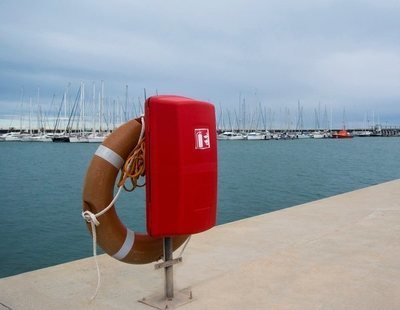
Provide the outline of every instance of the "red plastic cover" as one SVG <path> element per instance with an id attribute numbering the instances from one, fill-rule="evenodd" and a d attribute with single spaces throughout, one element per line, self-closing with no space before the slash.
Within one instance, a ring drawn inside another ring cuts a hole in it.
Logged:
<path id="1" fill-rule="evenodd" d="M 213 104 L 176 96 L 155 96 L 148 99 L 145 104 L 146 170 L 146 197 L 147 229 L 150 236 L 159 237 L 198 233 L 214 226 L 216 221 L 217 189 L 217 153 L 215 111 Z"/>

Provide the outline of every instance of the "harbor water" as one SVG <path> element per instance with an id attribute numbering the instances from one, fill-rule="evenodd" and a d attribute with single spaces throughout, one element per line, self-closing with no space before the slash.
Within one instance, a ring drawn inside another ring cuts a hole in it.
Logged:
<path id="1" fill-rule="evenodd" d="M 218 225 L 252 216 L 285 208 L 395 179 L 400 178 L 400 138 L 356 138 L 343 140 L 329 139 L 286 140 L 280 141 L 218 141 L 219 173 Z M 0 145 L 0 277 L 5 277 L 90 256 L 92 250 L 91 237 L 81 216 L 81 201 L 82 185 L 88 164 L 98 145 L 94 144 L 66 143 L 35 143 L 7 142 Z M 117 204 L 117 211 L 124 223 L 133 230 L 145 231 L 144 193 L 142 188 L 132 193 L 123 192 Z"/>

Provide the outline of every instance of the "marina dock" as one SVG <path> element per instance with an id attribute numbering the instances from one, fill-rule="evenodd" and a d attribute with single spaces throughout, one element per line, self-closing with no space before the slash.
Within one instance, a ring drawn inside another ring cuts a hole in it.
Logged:
<path id="1" fill-rule="evenodd" d="M 218 226 L 206 232 L 193 236 L 183 255 L 183 262 L 174 266 L 175 291 L 191 291 L 193 299 L 178 309 L 400 309 L 400 179 L 293 207 Z M 0 310 L 5 309 L 153 309 L 137 301 L 156 295 L 162 296 L 164 291 L 164 274 L 162 270 L 155 270 L 153 265 L 130 265 L 122 263 L 106 255 L 100 255 L 99 260 L 101 271 L 101 287 L 95 300 L 89 301 L 96 288 L 97 277 L 94 259 L 89 258 L 6 278 L 0 279 Z M 68 247 L 61 242 L 60 246 Z"/>

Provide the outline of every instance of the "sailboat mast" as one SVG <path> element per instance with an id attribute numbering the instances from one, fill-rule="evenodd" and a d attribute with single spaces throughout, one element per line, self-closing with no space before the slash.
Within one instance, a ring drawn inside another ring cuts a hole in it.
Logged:
<path id="1" fill-rule="evenodd" d="M 104 82 L 102 79 L 101 84 L 101 93 L 99 105 L 99 133 L 102 132 L 102 116 L 103 112 L 104 94 Z"/>
<path id="2" fill-rule="evenodd" d="M 31 124 L 31 120 L 32 104 L 32 99 L 30 96 L 29 105 L 29 132 L 30 136 L 32 133 Z"/>
<path id="3" fill-rule="evenodd" d="M 22 133 L 22 129 L 23 115 L 22 117 L 23 113 L 23 107 L 24 93 L 24 89 L 25 88 L 21 87 L 21 94 L 20 111 L 20 133 Z"/>
<path id="4" fill-rule="evenodd" d="M 37 102 L 36 100 L 37 108 L 37 125 L 38 133 L 41 127 L 41 114 L 39 98 L 40 96 L 40 90 L 38 86 L 37 91 Z"/>
<path id="5" fill-rule="evenodd" d="M 95 102 L 96 104 L 95 97 L 96 92 L 95 88 L 95 84 L 93 81 L 92 96 L 92 132 L 94 135 L 95 131 L 95 109 L 96 111 Z"/>
<path id="6" fill-rule="evenodd" d="M 69 119 L 71 111 L 71 109 L 69 105 L 68 97 L 69 95 L 69 91 L 71 84 L 70 82 L 69 82 L 66 89 L 65 94 L 65 100 L 64 105 L 65 103 L 65 111 L 66 111 L 64 120 L 65 130 L 66 132 L 68 124 L 67 123 L 67 114 Z"/>
<path id="7" fill-rule="evenodd" d="M 66 119 L 67 115 L 67 106 L 66 101 L 64 98 L 64 119 Z M 66 89 L 64 92 L 64 97 L 65 99 L 66 97 Z"/>
<path id="8" fill-rule="evenodd" d="M 121 123 L 122 125 L 122 104 L 119 103 L 119 95 L 117 98 L 117 114 L 118 112 L 117 117 L 118 115 L 117 121 L 118 119 L 117 128 Z"/>
<path id="9" fill-rule="evenodd" d="M 124 114 L 125 118 L 124 120 L 125 122 L 128 121 L 129 117 L 128 112 L 128 85 L 126 85 L 125 100 L 125 110 Z"/>
<path id="10" fill-rule="evenodd" d="M 82 133 L 86 132 L 85 131 L 86 124 L 85 121 L 85 86 L 83 81 L 82 83 Z"/>

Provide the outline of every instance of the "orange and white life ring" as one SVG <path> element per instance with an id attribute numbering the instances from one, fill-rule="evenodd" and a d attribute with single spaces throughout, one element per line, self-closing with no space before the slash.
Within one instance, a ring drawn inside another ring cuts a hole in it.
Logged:
<path id="1" fill-rule="evenodd" d="M 107 207 L 113 199 L 113 191 L 118 173 L 132 149 L 137 145 L 142 127 L 140 120 L 131 120 L 118 128 L 100 145 L 93 158 L 89 166 L 84 183 L 83 196 L 83 211 L 89 211 L 93 214 L 99 213 Z M 134 232 L 127 228 L 120 220 L 116 212 L 114 207 L 99 217 L 101 224 L 96 227 L 97 244 L 109 255 L 123 262 L 135 264 L 144 264 L 153 262 L 159 260 L 163 254 L 163 242 L 162 238 L 154 238 L 144 233 L 140 233 Z M 174 250 L 183 244 L 188 237 L 187 235 L 183 235 L 173 237 L 173 246 Z M 89 230 L 91 230 L 91 224 L 87 223 Z"/>

